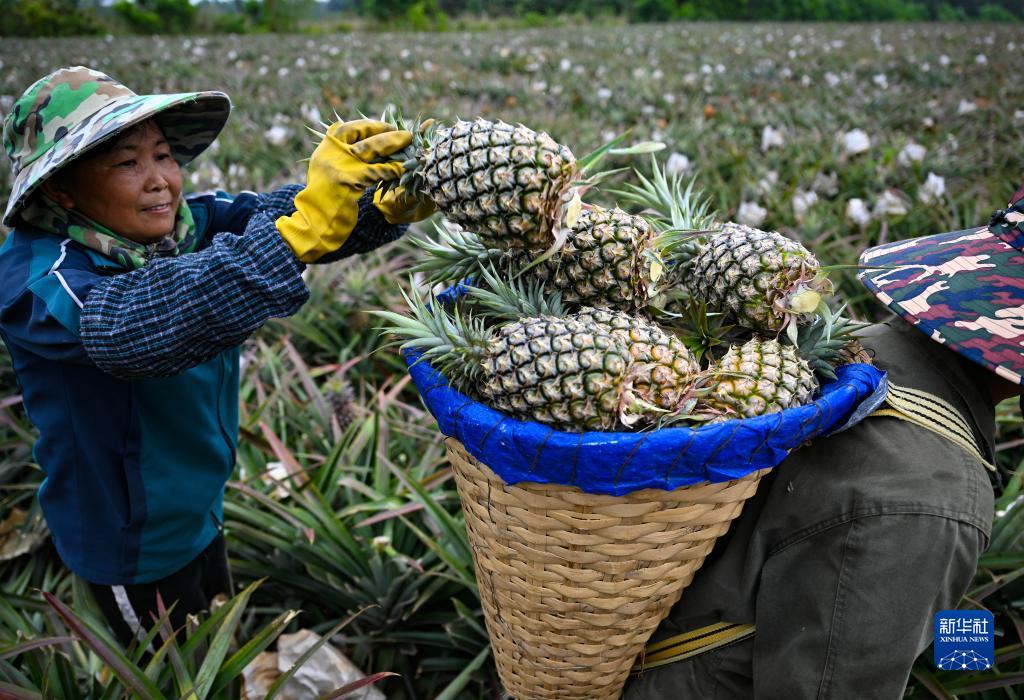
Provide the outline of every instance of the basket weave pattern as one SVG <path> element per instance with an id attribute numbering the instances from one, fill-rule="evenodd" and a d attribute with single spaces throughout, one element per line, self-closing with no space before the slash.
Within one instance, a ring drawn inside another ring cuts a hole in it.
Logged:
<path id="1" fill-rule="evenodd" d="M 619 698 L 637 654 L 692 580 L 717 538 L 724 534 L 767 470 L 761 470 L 736 481 L 689 486 L 670 491 L 649 489 L 620 496 L 587 494 L 575 487 L 536 483 L 506 484 L 486 466 L 468 454 L 457 440 L 449 438 L 446 443 L 464 513 L 487 627 L 502 684 L 516 700 L 595 700 Z"/>

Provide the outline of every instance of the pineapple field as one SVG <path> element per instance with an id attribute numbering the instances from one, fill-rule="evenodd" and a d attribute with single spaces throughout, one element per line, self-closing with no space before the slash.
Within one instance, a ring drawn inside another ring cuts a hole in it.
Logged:
<path id="1" fill-rule="evenodd" d="M 6 39 L 0 51 L 0 114 L 35 80 L 61 65 L 88 65 L 141 92 L 226 91 L 236 107 L 223 135 L 186 173 L 186 190 L 263 191 L 301 179 L 324 122 L 381 114 L 414 130 L 404 183 L 427 192 L 444 215 L 413 226 L 406 238 L 378 251 L 305 272 L 312 299 L 294 316 L 269 322 L 242 347 L 241 430 L 236 469 L 225 495 L 225 530 L 237 595 L 151 659 L 112 643 L 83 587 L 58 560 L 33 495 L 43 476 L 33 460 L 34 430 L 24 414 L 8 354 L 0 358 L 0 698 L 237 697 L 241 678 L 249 698 L 260 686 L 252 664 L 281 634 L 310 629 L 348 656 L 388 698 L 500 698 L 501 692 L 457 484 L 438 425 L 418 393 L 402 350 L 418 354 L 462 392 L 501 413 L 563 431 L 650 431 L 757 417 L 809 404 L 843 365 L 871 361 L 855 331 L 888 314 L 856 280 L 857 254 L 871 245 L 984 224 L 1024 180 L 1024 38 L 1009 25 L 892 24 L 677 24 L 566 26 L 505 32 Z M 906 697 L 1018 698 L 1024 673 L 1024 432 L 1017 404 L 1007 401 L 997 409 L 999 486 L 992 535 L 966 599 L 996 613 L 996 671 L 961 673 L 936 671 L 928 649 L 915 664 Z M 262 690 L 273 698 L 306 660 L 272 673 Z M 323 686 L 307 697 L 341 697 L 343 692 Z M 7 164 L 0 172 L 0 195 L 11 191 Z"/>

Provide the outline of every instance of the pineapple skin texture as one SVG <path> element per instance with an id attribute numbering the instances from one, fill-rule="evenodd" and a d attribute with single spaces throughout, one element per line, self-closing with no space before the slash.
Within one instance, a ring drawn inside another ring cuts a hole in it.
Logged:
<path id="1" fill-rule="evenodd" d="M 552 256 L 529 272 L 551 288 L 560 292 L 565 303 L 577 306 L 593 305 L 633 311 L 645 307 L 654 283 L 651 255 L 656 234 L 642 217 L 631 215 L 619 209 L 587 207 L 573 226 L 566 243 Z M 536 257 L 536 253 L 513 252 L 515 267 L 524 267 Z"/>
<path id="2" fill-rule="evenodd" d="M 618 426 L 623 397 L 631 393 L 626 379 L 632 357 L 622 341 L 601 325 L 551 317 L 531 317 L 503 326 L 490 344 L 481 363 L 480 392 L 494 408 L 522 419 L 535 420 L 564 431 L 607 430 Z"/>
<path id="3" fill-rule="evenodd" d="M 778 332 L 785 324 L 787 315 L 776 307 L 776 302 L 784 300 L 802 280 L 808 280 L 821 267 L 812 254 L 800 244 L 776 232 L 768 232 L 733 223 L 726 223 L 719 234 L 712 235 L 696 256 L 684 282 L 689 292 L 694 298 L 706 300 L 710 308 L 730 311 L 741 326 L 764 332 Z"/>
<path id="4" fill-rule="evenodd" d="M 613 335 L 621 339 L 628 349 L 633 364 L 630 373 L 637 398 L 667 411 L 677 410 L 687 398 L 701 369 L 699 363 L 679 338 L 668 333 L 653 323 L 624 312 L 605 309 L 583 308 L 573 318 L 588 324 L 596 323 L 607 327 Z"/>
<path id="5" fill-rule="evenodd" d="M 460 120 L 449 128 L 439 130 L 434 144 L 419 155 L 418 169 L 423 179 L 423 189 L 448 219 L 478 233 L 488 245 L 501 248 L 547 248 L 553 241 L 553 228 L 563 193 L 568 189 L 576 171 L 575 158 L 568 148 L 556 142 L 545 133 L 538 133 L 522 125 L 513 126 L 500 121 L 493 122 L 479 118 L 472 122 Z"/>
<path id="6" fill-rule="evenodd" d="M 750 418 L 809 403 L 818 387 L 818 383 L 808 363 L 799 357 L 794 346 L 780 344 L 777 340 L 755 338 L 739 346 L 732 346 L 715 365 L 716 374 L 720 374 L 702 404 L 724 418 Z"/>

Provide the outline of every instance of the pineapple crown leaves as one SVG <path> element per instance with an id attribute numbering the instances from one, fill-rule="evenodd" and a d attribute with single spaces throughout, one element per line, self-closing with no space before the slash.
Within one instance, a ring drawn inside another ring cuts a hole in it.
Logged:
<path id="1" fill-rule="evenodd" d="M 424 354 L 416 361 L 430 360 L 440 372 L 452 380 L 470 381 L 481 371 L 481 361 L 485 355 L 492 336 L 481 319 L 462 314 L 457 308 L 450 315 L 434 295 L 429 294 L 429 304 L 414 290 L 408 294 L 402 289 L 402 295 L 410 309 L 411 316 L 380 310 L 369 312 L 393 324 L 377 329 L 398 336 L 398 340 L 388 343 L 385 347 L 399 346 L 401 350 L 416 349 Z"/>
<path id="2" fill-rule="evenodd" d="M 706 235 L 716 230 L 716 212 L 712 210 L 710 200 L 704 196 L 702 190 L 696 188 L 696 175 L 684 186 L 682 177 L 679 173 L 668 174 L 666 166 L 659 167 L 656 157 L 651 156 L 651 174 L 649 178 L 634 168 L 634 173 L 641 184 L 626 183 L 623 189 L 610 191 L 615 195 L 643 207 L 642 213 L 659 233 L 655 245 L 665 259 L 674 264 L 683 264 L 698 252 Z"/>
<path id="3" fill-rule="evenodd" d="M 673 229 L 681 231 L 693 231 L 715 228 L 717 212 L 711 210 L 710 200 L 704 197 L 702 189 L 696 189 L 696 176 L 692 177 L 684 188 L 682 175 L 678 173 L 668 174 L 667 166 L 659 166 L 657 159 L 651 155 L 651 174 L 649 178 L 634 168 L 634 173 L 640 184 L 626 183 L 623 190 L 614 190 L 610 192 L 626 200 L 640 205 L 651 214 L 652 224 L 661 229 Z"/>
<path id="4" fill-rule="evenodd" d="M 410 271 L 424 273 L 432 284 L 457 281 L 479 273 L 486 264 L 499 260 L 504 255 L 502 251 L 487 247 L 475 233 L 466 231 L 455 225 L 450 226 L 434 221 L 436 239 L 426 234 L 409 239 L 415 246 L 426 253 L 426 257 L 412 266 Z"/>
<path id="5" fill-rule="evenodd" d="M 560 292 L 546 293 L 542 281 L 535 279 L 512 279 L 508 281 L 503 280 L 493 267 L 480 268 L 479 275 L 486 286 L 467 286 L 466 290 L 471 302 L 485 308 L 484 315 L 510 320 L 516 320 L 523 317 L 534 317 L 545 316 L 564 317 L 567 312 L 562 303 Z"/>
<path id="6" fill-rule="evenodd" d="M 676 323 L 670 324 L 671 330 L 700 362 L 706 356 L 712 356 L 715 348 L 728 343 L 727 336 L 734 326 L 726 323 L 727 315 L 720 312 L 709 312 L 705 300 L 687 299 L 684 314 L 676 315 Z"/>
<path id="7" fill-rule="evenodd" d="M 842 349 L 856 337 L 856 333 L 869 325 L 841 315 L 846 307 L 844 304 L 838 311 L 833 312 L 826 306 L 823 312 L 811 323 L 798 327 L 791 325 L 796 331 L 787 330 L 787 339 L 797 350 L 799 356 L 805 359 L 820 380 L 834 380 L 836 376 L 834 366 L 839 360 Z"/>
<path id="8" fill-rule="evenodd" d="M 380 120 L 402 130 L 406 130 L 412 133 L 412 141 L 408 147 L 383 160 L 390 162 L 400 161 L 405 171 L 399 179 L 385 182 L 379 186 L 384 193 L 401 185 L 410 191 L 420 191 L 422 183 L 422 176 L 419 170 L 419 155 L 433 146 L 443 125 L 433 118 L 423 118 L 419 116 L 413 119 L 403 117 L 401 109 L 390 105 L 380 116 Z"/>

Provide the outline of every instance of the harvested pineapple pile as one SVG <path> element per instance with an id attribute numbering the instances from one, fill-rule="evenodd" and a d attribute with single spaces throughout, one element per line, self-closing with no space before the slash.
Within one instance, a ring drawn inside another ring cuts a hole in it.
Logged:
<path id="1" fill-rule="evenodd" d="M 433 285 L 461 285 L 450 304 L 413 293 L 409 315 L 379 311 L 404 348 L 418 351 L 462 392 L 516 418 L 537 421 L 564 431 L 610 431 L 753 417 L 812 402 L 822 381 L 834 377 L 835 365 L 868 359 L 853 335 L 859 325 L 830 312 L 831 282 L 812 253 L 790 238 L 732 223 L 718 224 L 698 191 L 657 169 L 612 193 L 641 210 L 638 214 L 583 203 L 580 196 L 601 177 L 589 173 L 609 147 L 577 162 L 568 148 L 526 127 L 479 120 L 412 130 L 418 135 L 408 153 L 403 184 L 430 197 L 446 219 L 433 236 L 417 241 L 426 256 L 414 269 Z"/>

